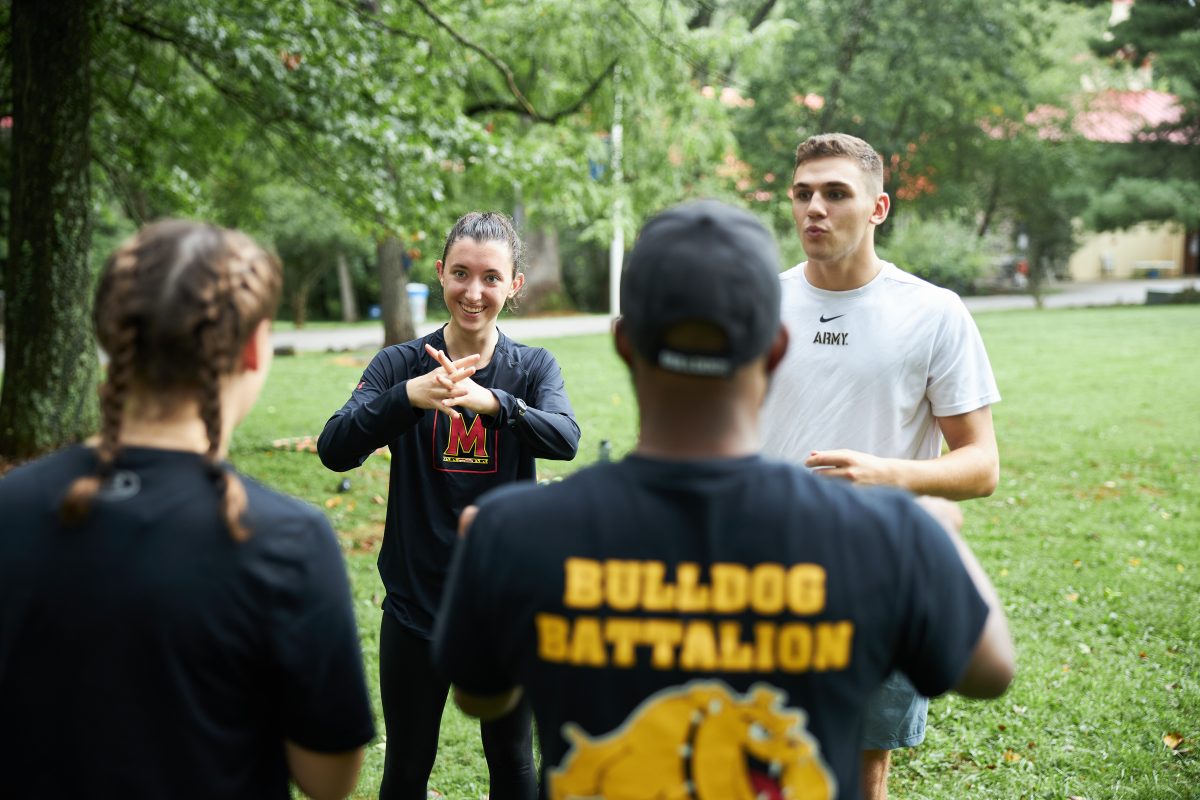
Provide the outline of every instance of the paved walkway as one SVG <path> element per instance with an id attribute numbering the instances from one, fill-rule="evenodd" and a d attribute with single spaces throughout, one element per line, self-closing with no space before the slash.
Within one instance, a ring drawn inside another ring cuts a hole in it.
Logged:
<path id="1" fill-rule="evenodd" d="M 276 347 L 290 347 L 298 351 L 378 349 L 382 345 L 383 337 L 381 326 L 338 328 L 323 327 L 314 329 L 273 331 L 272 340 Z M 505 334 L 518 341 L 600 333 L 608 333 L 611 323 L 608 315 L 563 315 L 559 316 L 528 318 L 501 317 L 500 328 Z M 417 325 L 417 335 L 425 335 L 441 326 L 443 322 L 427 322 Z"/>
<path id="2" fill-rule="evenodd" d="M 1065 283 L 1054 285 L 1044 299 L 1046 308 L 1055 308 L 1143 304 L 1148 290 L 1177 291 L 1188 286 L 1200 290 L 1200 278 L 1187 278 Z M 379 326 L 324 327 L 273 332 L 272 341 L 277 348 L 289 347 L 297 351 L 375 350 L 382 345 L 382 330 Z M 517 340 L 527 340 L 602 333 L 608 333 L 611 324 L 608 315 L 590 314 L 527 318 L 502 318 L 500 327 L 508 335 Z M 965 305 L 973 312 L 981 312 L 1033 308 L 1035 304 L 1031 296 L 1024 294 L 964 297 Z M 441 323 L 428 322 L 418 326 L 418 334 L 423 335 L 437 328 Z M 3 349 L 0 345 L 0 371 L 4 362 Z"/>
<path id="3" fill-rule="evenodd" d="M 1044 305 L 1048 308 L 1057 308 L 1145 304 L 1148 290 L 1175 292 L 1188 287 L 1200 290 L 1200 280 L 1194 276 L 1187 278 L 1151 279 L 1061 283 L 1053 285 L 1044 297 Z M 1025 294 L 995 295 L 964 298 L 964 302 L 971 312 L 1035 308 L 1034 298 Z"/>
<path id="4" fill-rule="evenodd" d="M 1189 286 L 1200 290 L 1200 279 L 1192 278 L 1066 283 L 1054 285 L 1044 297 L 1044 305 L 1049 308 L 1104 306 L 1145 303 L 1147 290 L 1176 291 Z M 325 328 L 294 331 L 276 331 L 271 335 L 276 347 L 290 347 L 298 351 L 377 349 L 382 345 L 382 330 L 376 327 Z M 609 332 L 611 324 L 608 315 L 571 315 L 530 318 L 501 318 L 500 327 L 506 334 L 519 341 Z M 1033 297 L 1026 294 L 968 297 L 964 298 L 965 305 L 974 313 L 980 312 L 1035 308 Z M 417 333 L 422 336 L 443 324 L 439 322 L 419 325 Z"/>

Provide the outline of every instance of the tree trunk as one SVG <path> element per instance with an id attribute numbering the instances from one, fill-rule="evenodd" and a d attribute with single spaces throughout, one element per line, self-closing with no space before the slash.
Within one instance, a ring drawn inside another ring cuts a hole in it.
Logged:
<path id="1" fill-rule="evenodd" d="M 990 189 L 984 213 L 977 230 L 977 237 L 982 239 L 989 231 L 992 219 L 998 206 L 1001 188 L 1001 178 L 998 173 L 994 179 Z"/>
<path id="2" fill-rule="evenodd" d="M 307 303 L 313 279 L 306 275 L 295 282 L 291 290 L 291 302 L 293 309 L 293 323 L 296 329 L 302 329 L 306 323 L 307 313 Z"/>
<path id="3" fill-rule="evenodd" d="M 1035 237 L 1031 237 L 1030 245 L 1027 259 L 1028 269 L 1028 278 L 1027 291 L 1033 298 L 1037 309 L 1044 309 L 1044 284 L 1046 280 L 1048 269 L 1045 262 L 1044 250 Z"/>
<path id="4" fill-rule="evenodd" d="M 14 0 L 11 10 L 11 41 L 13 108 L 11 207 L 8 266 L 6 272 L 6 361 L 0 403 L 0 456 L 19 461 L 82 438 L 98 429 L 97 385 L 99 369 L 90 311 L 92 278 L 88 260 L 90 241 L 90 178 L 91 50 L 94 24 L 98 24 L 97 3 L 48 3 L 43 0 Z"/>
<path id="5" fill-rule="evenodd" d="M 562 308 L 565 300 L 563 283 L 558 231 L 553 226 L 545 226 L 527 234 L 525 239 L 527 258 L 525 287 L 519 302 L 519 310 L 524 313 L 534 313 Z"/>
<path id="6" fill-rule="evenodd" d="M 377 258 L 380 278 L 381 312 L 384 325 L 384 346 L 406 342 L 416 338 L 407 299 L 407 276 L 403 267 L 402 251 L 403 246 L 399 239 L 394 236 L 388 235 L 377 243 Z"/>
<path id="7" fill-rule="evenodd" d="M 347 260 L 344 254 L 339 253 L 337 259 L 337 273 L 341 306 L 342 320 L 349 323 L 356 322 L 359 318 L 357 305 Z"/>

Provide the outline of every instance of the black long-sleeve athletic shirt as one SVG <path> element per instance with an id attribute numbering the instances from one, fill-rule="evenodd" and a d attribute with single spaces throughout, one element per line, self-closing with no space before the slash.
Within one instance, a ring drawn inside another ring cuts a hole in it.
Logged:
<path id="1" fill-rule="evenodd" d="M 381 350 L 369 364 L 346 404 L 328 420 L 318 442 L 319 457 L 328 468 L 341 472 L 360 466 L 377 448 L 388 446 L 392 455 L 385 532 L 377 565 L 387 592 L 384 609 L 415 633 L 429 639 L 456 538 L 459 512 L 487 490 L 502 484 L 535 478 L 535 458 L 570 460 L 575 456 L 580 435 L 556 360 L 548 351 L 516 343 L 501 332 L 491 361 L 471 378 L 494 393 L 501 407 L 495 417 L 463 411 L 461 420 L 453 421 L 443 413 L 412 407 L 407 396 L 406 381 L 434 370 L 439 364 L 425 352 L 424 344 L 446 351 L 443 329 L 422 338 Z M 518 398 L 527 405 L 521 414 Z"/>

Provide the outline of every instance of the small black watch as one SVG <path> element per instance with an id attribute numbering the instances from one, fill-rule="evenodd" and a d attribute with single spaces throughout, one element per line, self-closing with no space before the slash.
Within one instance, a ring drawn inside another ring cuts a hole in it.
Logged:
<path id="1" fill-rule="evenodd" d="M 515 401 L 517 408 L 517 417 L 524 417 L 527 411 L 528 407 L 525 401 L 520 398 L 516 398 Z"/>

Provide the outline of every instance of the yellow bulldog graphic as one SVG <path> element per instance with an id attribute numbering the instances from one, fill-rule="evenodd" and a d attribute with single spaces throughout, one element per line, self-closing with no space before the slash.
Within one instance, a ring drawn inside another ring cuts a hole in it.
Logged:
<path id="1" fill-rule="evenodd" d="M 646 699 L 616 731 L 592 739 L 574 724 L 564 725 L 563 734 L 572 747 L 560 766 L 549 771 L 549 795 L 552 800 L 595 798 L 618 800 L 828 800 L 836 795 L 836 781 L 821 758 L 818 742 L 805 730 L 806 715 L 800 710 L 783 708 L 784 693 L 766 685 L 755 685 L 749 694 L 740 697 L 720 681 L 694 681 L 681 687 L 665 690 Z"/>

